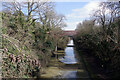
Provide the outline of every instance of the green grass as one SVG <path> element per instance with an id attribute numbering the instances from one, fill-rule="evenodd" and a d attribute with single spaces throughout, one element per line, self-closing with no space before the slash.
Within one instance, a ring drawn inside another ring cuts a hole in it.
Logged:
<path id="1" fill-rule="evenodd" d="M 93 79 L 98 77 L 93 73 L 93 72 L 90 67 L 90 65 L 87 61 L 83 55 L 83 52 L 82 51 L 77 49 L 77 52 L 80 58 L 81 58 L 81 62 L 82 61 L 84 66 L 87 71 L 90 78 Z"/>

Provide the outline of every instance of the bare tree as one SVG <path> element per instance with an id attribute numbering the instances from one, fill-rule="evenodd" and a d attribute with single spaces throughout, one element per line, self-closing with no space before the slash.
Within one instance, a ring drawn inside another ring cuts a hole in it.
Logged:
<path id="1" fill-rule="evenodd" d="M 117 34 L 119 34 L 115 32 L 117 32 L 120 32 L 118 31 L 116 31 L 113 30 L 120 30 L 117 28 L 118 29 L 113 28 L 113 23 L 117 22 L 116 21 L 116 20 L 120 14 L 119 8 L 120 10 L 119 3 L 117 2 L 102 2 L 100 5 L 99 9 L 96 11 L 95 12 L 93 16 L 97 22 L 101 25 L 102 25 L 103 33 L 104 36 L 105 34 L 104 38 L 107 38 L 111 40 L 116 43 L 118 43 L 117 37 L 116 39 L 115 37 L 116 35 Z M 110 30 L 113 31 L 115 31 L 114 32 L 115 34 L 111 35 L 109 34 L 111 34 L 110 31 Z"/>

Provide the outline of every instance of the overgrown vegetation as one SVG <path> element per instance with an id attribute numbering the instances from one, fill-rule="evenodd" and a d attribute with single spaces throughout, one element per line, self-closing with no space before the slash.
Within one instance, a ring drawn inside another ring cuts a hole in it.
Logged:
<path id="1" fill-rule="evenodd" d="M 91 18 L 91 20 L 85 20 L 83 23 L 79 23 L 76 30 L 77 32 L 76 36 L 75 37 L 75 43 L 78 50 L 81 50 L 87 52 L 83 54 L 89 54 L 93 56 L 98 62 L 104 70 L 104 74 L 105 73 L 111 78 L 118 78 L 120 73 L 120 40 L 120 3 L 118 2 L 101 2 L 100 5 L 99 9 L 94 12 Z"/>
<path id="2" fill-rule="evenodd" d="M 62 34 L 64 34 L 61 28 L 65 26 L 64 20 L 64 16 L 56 14 L 54 8 L 54 3 L 48 2 L 8 2 L 10 3 L 5 2 L 3 3 L 2 20 L 2 48 L 1 50 L 3 51 L 2 70 L 2 77 L 4 78 L 8 77 L 9 78 L 23 78 L 36 77 L 40 77 L 41 69 L 42 68 L 47 66 L 48 64 L 49 66 L 49 61 L 52 55 L 55 50 L 56 46 L 57 46 L 62 49 L 64 49 L 67 43 L 68 39 L 67 37 Z"/>

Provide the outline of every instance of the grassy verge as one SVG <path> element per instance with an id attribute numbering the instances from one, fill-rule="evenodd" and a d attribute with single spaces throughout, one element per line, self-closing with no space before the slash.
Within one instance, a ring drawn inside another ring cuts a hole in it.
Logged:
<path id="1" fill-rule="evenodd" d="M 96 74 L 95 75 L 91 68 L 90 64 L 87 60 L 85 55 L 83 54 L 85 53 L 80 50 L 76 49 L 77 53 L 78 54 L 80 58 L 83 63 L 84 66 L 87 71 L 90 78 L 90 79 L 94 80 L 92 79 L 98 78 Z M 94 63 L 93 62 L 93 64 L 94 64 Z"/>
<path id="2" fill-rule="evenodd" d="M 59 61 L 59 60 L 55 58 L 51 58 L 50 62 L 48 67 L 44 68 L 43 67 L 43 71 L 41 75 L 41 78 L 54 78 L 58 76 L 61 76 L 64 72 L 65 71 L 61 68 L 59 67 L 64 66 L 64 64 L 60 62 Z"/>

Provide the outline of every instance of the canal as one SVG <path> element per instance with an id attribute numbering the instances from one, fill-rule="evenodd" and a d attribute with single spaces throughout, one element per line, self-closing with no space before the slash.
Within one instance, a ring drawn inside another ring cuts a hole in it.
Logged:
<path id="1" fill-rule="evenodd" d="M 72 79 L 76 80 L 85 79 L 89 80 L 88 72 L 86 70 L 84 66 L 84 64 L 81 59 L 80 56 L 79 56 L 76 54 L 77 52 L 74 47 L 74 43 L 72 39 L 68 42 L 66 49 L 65 47 L 65 55 L 63 56 L 58 56 L 58 60 L 57 58 L 58 61 L 56 61 L 50 62 L 54 64 L 54 67 L 52 64 L 49 70 L 48 68 L 47 71 L 48 74 L 42 76 L 44 77 L 51 78 L 51 77 L 47 77 L 50 75 L 55 79 L 60 79 L 64 80 L 68 79 L 67 80 L 71 79 L 74 80 Z"/>
<path id="2" fill-rule="evenodd" d="M 66 48 L 65 49 L 65 56 L 61 58 L 58 59 L 63 63 L 67 65 L 64 66 L 68 68 L 65 68 L 69 70 L 65 71 L 65 73 L 61 76 L 59 77 L 62 78 L 67 78 L 67 80 L 71 79 L 71 78 L 75 80 L 78 79 L 89 79 L 88 73 L 85 68 L 83 63 L 80 58 L 81 57 L 78 57 L 74 48 L 74 44 L 73 40 L 70 40 L 69 43 L 68 43 Z"/>
<path id="3" fill-rule="evenodd" d="M 65 56 L 61 58 L 59 58 L 60 61 L 66 64 L 76 64 L 77 63 L 77 59 L 76 59 L 74 51 L 74 46 L 73 48 L 74 45 L 73 40 L 70 40 L 68 44 L 66 45 L 69 46 L 65 48 Z"/>

